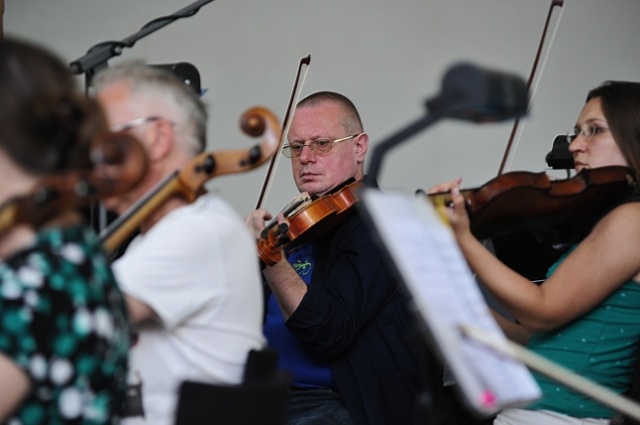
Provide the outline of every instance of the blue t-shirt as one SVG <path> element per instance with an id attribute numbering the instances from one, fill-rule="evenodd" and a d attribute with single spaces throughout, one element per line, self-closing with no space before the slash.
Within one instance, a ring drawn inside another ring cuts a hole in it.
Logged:
<path id="1" fill-rule="evenodd" d="M 272 293 L 267 301 L 266 318 L 263 330 L 270 347 L 278 350 L 280 357 L 280 366 L 292 374 L 292 383 L 297 386 L 306 387 L 327 387 L 334 388 L 335 384 L 328 363 L 324 360 L 311 355 L 305 350 L 287 328 L 282 314 L 274 295 Z M 313 250 L 313 244 L 306 244 L 295 248 L 288 255 L 288 261 L 308 286 L 310 283 L 314 267 Z"/>

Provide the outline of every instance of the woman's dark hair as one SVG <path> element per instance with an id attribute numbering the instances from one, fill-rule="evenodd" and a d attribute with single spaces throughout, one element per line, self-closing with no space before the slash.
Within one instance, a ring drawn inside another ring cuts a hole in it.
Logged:
<path id="1" fill-rule="evenodd" d="M 635 174 L 636 179 L 640 179 L 640 83 L 625 81 L 608 81 L 588 92 L 587 102 L 594 98 L 600 98 L 603 112 L 609 126 L 610 130 L 624 157 Z"/>
<path id="2" fill-rule="evenodd" d="M 4 38 L 0 43 L 0 149 L 4 150 L 16 163 L 30 173 L 38 175 L 69 169 L 90 167 L 89 148 L 91 140 L 106 129 L 106 121 L 101 110 L 95 101 L 87 98 L 77 89 L 76 83 L 70 71 L 62 61 L 42 47 L 23 41 L 11 38 Z"/>

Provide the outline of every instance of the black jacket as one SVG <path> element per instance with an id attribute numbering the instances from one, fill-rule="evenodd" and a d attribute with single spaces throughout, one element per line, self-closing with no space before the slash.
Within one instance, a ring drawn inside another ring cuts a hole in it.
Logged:
<path id="1" fill-rule="evenodd" d="M 422 337 L 418 334 L 417 325 L 409 308 L 409 299 L 391 271 L 382 251 L 375 242 L 371 230 L 363 220 L 356 208 L 352 208 L 343 220 L 329 233 L 315 240 L 315 266 L 309 287 L 299 306 L 286 322 L 287 327 L 307 350 L 328 360 L 338 389 L 345 404 L 356 424 L 401 424 L 424 423 L 424 415 L 419 410 L 419 396 L 425 388 L 431 392 L 440 390 L 442 382 L 440 367 L 430 354 Z"/>

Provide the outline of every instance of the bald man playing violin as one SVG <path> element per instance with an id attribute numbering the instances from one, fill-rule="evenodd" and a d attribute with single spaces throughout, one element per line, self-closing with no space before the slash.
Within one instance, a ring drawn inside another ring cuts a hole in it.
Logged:
<path id="1" fill-rule="evenodd" d="M 281 366 L 293 375 L 287 424 L 411 424 L 417 422 L 418 396 L 424 384 L 424 365 L 435 364 L 416 348 L 421 345 L 419 341 L 409 341 L 409 335 L 415 324 L 407 308 L 408 300 L 394 278 L 357 209 L 352 206 L 335 227 L 312 241 L 283 251 L 280 261 L 262 270 L 268 289 L 264 332 L 269 345 L 280 353 Z M 290 158 L 295 183 L 300 192 L 308 192 L 312 197 L 326 194 L 350 179 L 361 180 L 369 141 L 354 104 L 343 95 L 332 92 L 317 92 L 299 101 L 282 154 Z M 261 208 L 247 217 L 247 222 L 257 239 L 273 215 Z M 435 387 L 441 384 L 439 369 L 435 367 L 427 373 Z M 279 213 L 278 221 L 286 221 L 286 217 Z"/>

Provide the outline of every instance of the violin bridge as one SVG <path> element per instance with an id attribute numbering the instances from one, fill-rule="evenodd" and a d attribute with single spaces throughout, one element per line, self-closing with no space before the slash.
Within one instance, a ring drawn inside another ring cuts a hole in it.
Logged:
<path id="1" fill-rule="evenodd" d="M 286 218 L 292 215 L 302 209 L 307 205 L 312 202 L 312 199 L 308 192 L 301 192 L 293 199 L 287 204 L 280 211 L 284 216 Z M 267 231 L 277 224 L 277 217 L 274 216 L 271 221 L 268 222 L 265 228 Z"/>
<path id="2" fill-rule="evenodd" d="M 281 211 L 285 217 L 293 214 L 299 210 L 303 207 L 309 204 L 312 200 L 310 195 L 306 192 L 301 192 L 291 201 L 286 205 Z"/>

